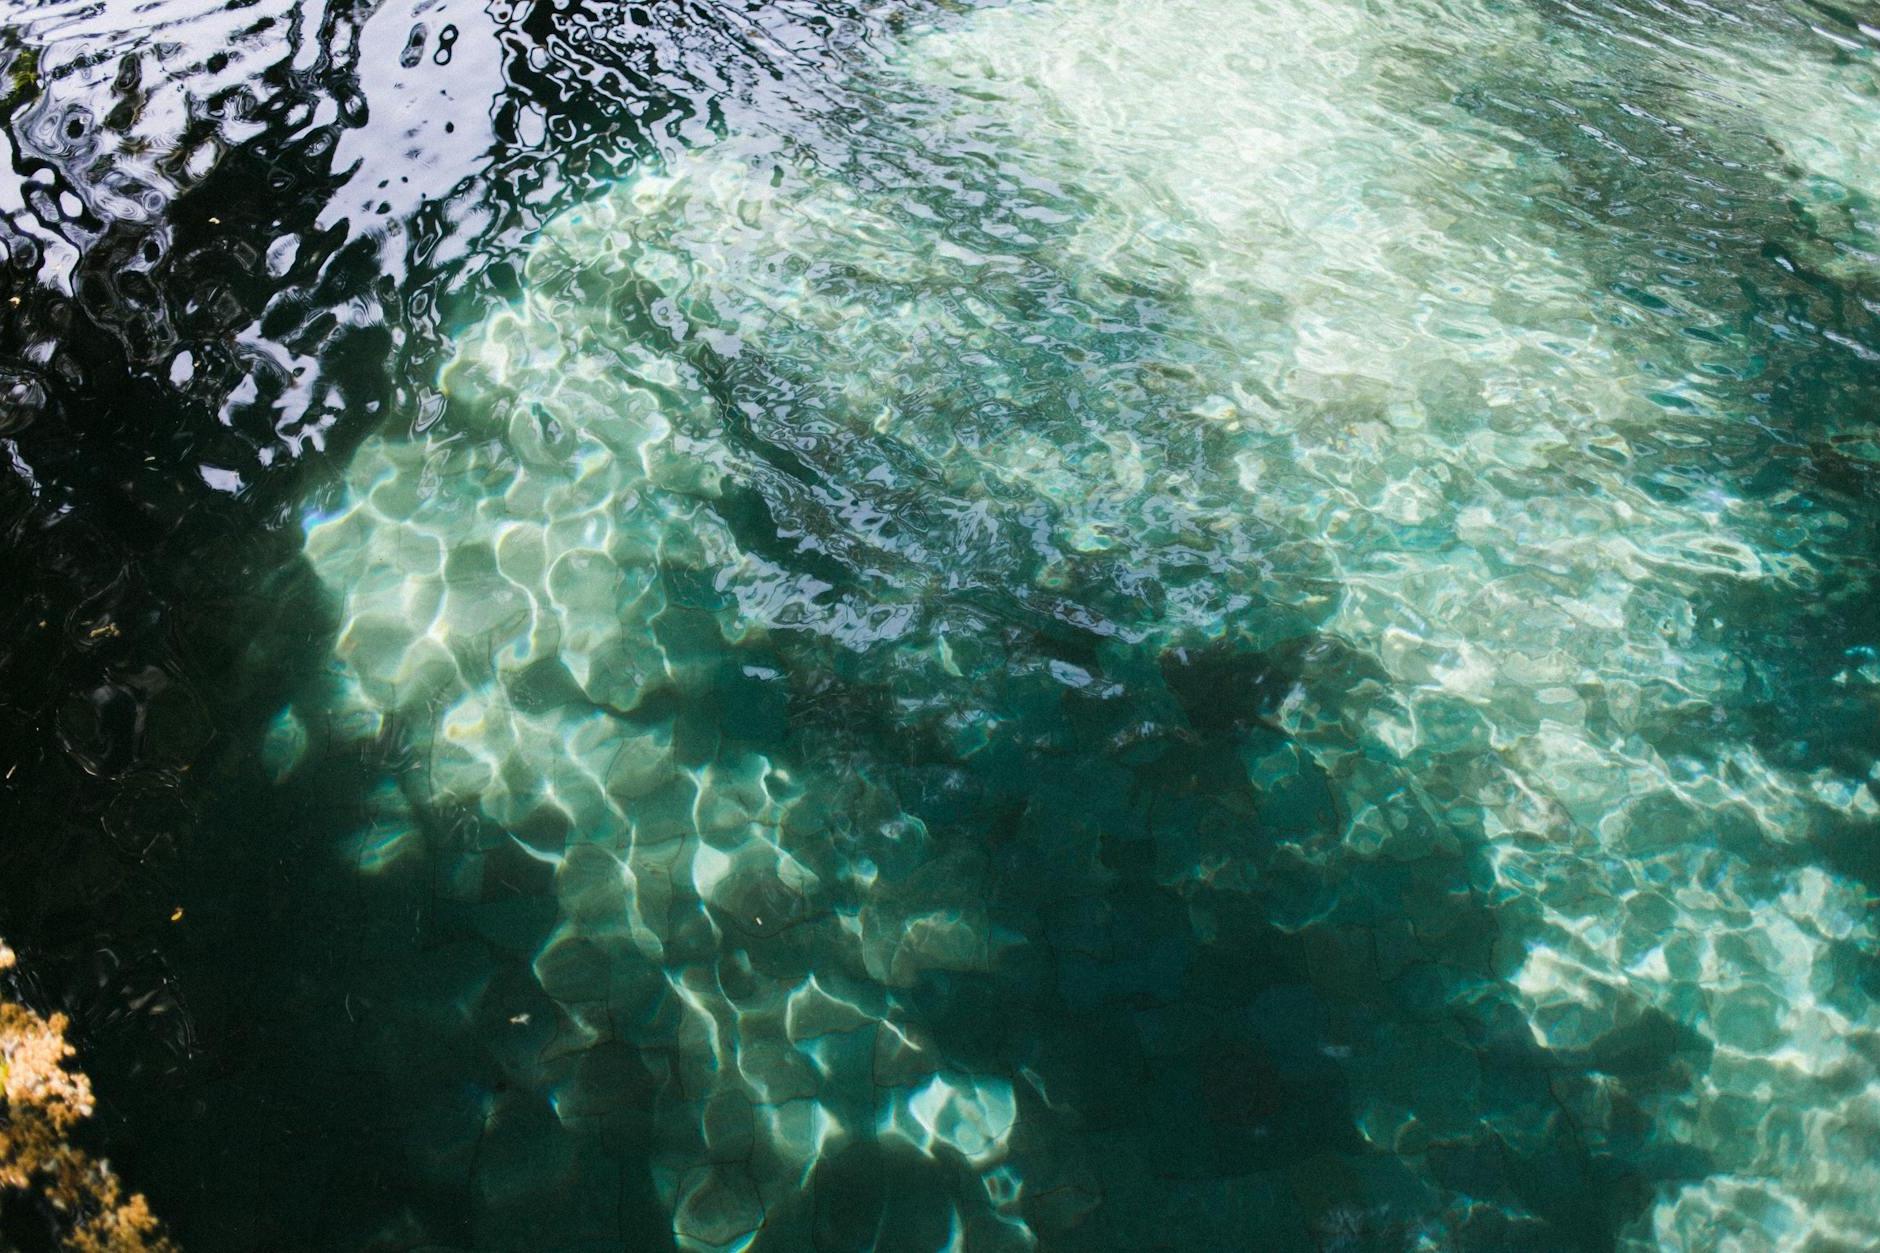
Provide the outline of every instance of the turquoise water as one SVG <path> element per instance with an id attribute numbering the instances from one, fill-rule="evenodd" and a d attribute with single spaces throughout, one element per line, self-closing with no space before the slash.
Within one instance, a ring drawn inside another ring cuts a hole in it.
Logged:
<path id="1" fill-rule="evenodd" d="M 372 734 L 397 717 L 424 766 L 357 845 L 364 875 L 420 846 L 424 814 L 472 811 L 481 837 L 452 850 L 447 889 L 475 902 L 495 863 L 536 861 L 558 904 L 530 959 L 545 1005 L 520 1076 L 572 1131 L 621 1116 L 617 1066 L 637 1053 L 651 1176 L 683 1248 L 808 1247 L 821 1214 L 794 1203 L 852 1161 L 923 1177 L 931 1208 L 852 1219 L 917 1247 L 1397 1240 L 1525 1245 L 1621 1199 L 1583 1153 L 1650 1193 L 1623 1239 L 1674 1248 L 1864 1247 L 1880 1238 L 1869 890 L 1810 855 L 1823 830 L 1873 825 L 1865 762 L 1816 761 L 1769 745 L 1752 687 L 1780 662 L 1757 638 L 1865 590 L 1854 520 L 1753 476 L 1794 442 L 1862 441 L 1871 413 L 1775 415 L 1769 391 L 1795 361 L 1735 292 L 1731 235 L 1680 202 L 1706 174 L 1729 217 L 1790 212 L 1814 226 L 1803 265 L 1867 278 L 1879 110 L 1870 55 L 1774 39 L 1637 53 L 1507 5 L 1021 5 L 906 33 L 854 86 L 874 107 L 807 135 L 752 128 L 655 160 L 544 228 L 513 304 L 460 335 L 438 430 L 371 439 L 307 521 L 306 554 L 343 610 L 329 707 L 284 716 L 282 743 L 318 717 Z M 1656 196 L 1639 225 L 1587 211 L 1582 154 L 1539 145 L 1502 95 L 1632 74 L 1651 85 L 1626 112 L 1708 150 L 1715 171 L 1635 167 Z M 1860 652 L 1835 680 L 1870 689 L 1880 670 Z"/>
<path id="2" fill-rule="evenodd" d="M 1862 1250 L 1880 1246 L 1880 967 L 1876 963 L 1880 660 L 1872 571 L 1880 354 L 1880 16 L 1793 7 L 1322 0 L 1033 0 L 871 17 L 805 78 L 717 99 L 702 124 L 656 133 L 525 235 L 502 293 L 449 325 L 427 403 L 332 452 L 281 514 L 322 627 L 294 685 L 243 742 L 246 822 L 304 828 L 305 885 L 348 955 L 307 965 L 321 1013 L 263 1011 L 302 1035 L 249 1077 L 261 1092 L 308 1072 L 387 1157 L 369 1170 L 321 1166 L 319 1248 Z M 207 905 L 232 889 L 206 868 L 190 888 Z"/>

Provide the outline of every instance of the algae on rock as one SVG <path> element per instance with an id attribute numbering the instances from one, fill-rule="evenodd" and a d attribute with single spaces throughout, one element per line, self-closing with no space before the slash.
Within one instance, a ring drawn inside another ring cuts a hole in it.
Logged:
<path id="1" fill-rule="evenodd" d="M 141 1194 L 128 1194 L 108 1163 L 94 1158 L 70 1141 L 76 1127 L 94 1111 L 89 1078 L 67 1065 L 75 1050 L 64 1036 L 69 1020 L 56 1012 L 49 1019 L 0 996 L 0 1210 L 10 1203 L 35 1205 L 46 1217 L 62 1248 L 72 1253 L 176 1253 L 176 1247 L 164 1234 Z M 0 974 L 15 966 L 15 954 L 0 941 Z"/>

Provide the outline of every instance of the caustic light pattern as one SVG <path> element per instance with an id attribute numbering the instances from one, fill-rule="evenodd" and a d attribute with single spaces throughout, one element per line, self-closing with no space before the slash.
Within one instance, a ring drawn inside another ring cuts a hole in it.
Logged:
<path id="1" fill-rule="evenodd" d="M 1254 1225 L 1336 1246 L 1389 1227 L 1407 1247 L 1544 1246 L 1641 1187 L 1619 1225 L 1628 1248 L 1852 1249 L 1880 1241 L 1880 1081 L 1870 892 L 1820 851 L 1872 831 L 1871 755 L 1793 751 L 1799 731 L 1753 696 L 1791 658 L 1765 639 L 1768 614 L 1825 615 L 1869 595 L 1852 508 L 1757 476 L 1795 437 L 1768 408 L 1772 371 L 1860 367 L 1860 344 L 1801 349 L 1766 334 L 1728 275 L 1740 238 L 1671 212 L 1679 178 L 1721 180 L 1741 218 L 1780 220 L 1808 264 L 1862 283 L 1872 276 L 1873 61 L 1762 33 L 1701 49 L 1494 5 L 1159 2 L 1018 5 L 911 35 L 872 76 L 880 115 L 827 121 L 845 140 L 742 132 L 648 166 L 542 231 L 515 301 L 463 335 L 437 428 L 368 439 L 305 544 L 342 617 L 328 707 L 284 713 L 272 748 L 287 771 L 315 725 L 404 742 L 420 765 L 352 851 L 368 874 L 450 827 L 442 890 L 471 902 L 516 857 L 550 869 L 557 916 L 531 967 L 558 1012 L 524 1072 L 565 1127 L 632 1125 L 683 1248 L 860 1247 L 890 1230 L 923 1247 L 1225 1247 Z M 1690 137 L 1660 221 L 1611 223 L 1575 200 L 1589 162 L 1625 163 L 1582 133 L 1556 141 L 1534 101 L 1608 79 L 1656 83 L 1646 109 Z M 1872 719 L 1880 662 L 1856 650 L 1833 678 L 1838 708 Z M 868 1206 L 829 1203 L 862 1145 L 897 1184 Z M 1821 411 L 1806 439 L 1862 458 L 1860 423 Z"/>

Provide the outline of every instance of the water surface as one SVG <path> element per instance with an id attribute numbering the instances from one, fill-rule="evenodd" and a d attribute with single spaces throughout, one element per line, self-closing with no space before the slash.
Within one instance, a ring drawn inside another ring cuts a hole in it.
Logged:
<path id="1" fill-rule="evenodd" d="M 1874 402 L 1880 398 L 1879 21 L 1803 6 L 1041 0 L 992 7 L 620 6 L 153 11 L 155 24 L 54 7 L 14 17 L 15 315 L 8 562 L 22 571 L 8 744 L 19 743 L 3 919 L 50 997 L 86 1011 L 125 1163 L 191 1248 L 1861 1249 L 1880 1241 L 1875 862 Z"/>

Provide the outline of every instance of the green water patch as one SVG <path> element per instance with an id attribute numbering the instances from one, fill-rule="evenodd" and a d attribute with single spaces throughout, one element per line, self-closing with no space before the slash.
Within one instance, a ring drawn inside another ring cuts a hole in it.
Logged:
<path id="1" fill-rule="evenodd" d="M 1862 493 L 1773 486 L 1757 476 L 1802 443 L 1860 463 L 1858 413 L 1819 412 L 1798 432 L 1763 382 L 1772 370 L 1835 372 L 1853 396 L 1872 383 L 1857 312 L 1807 342 L 1717 281 L 1714 268 L 1787 246 L 1858 308 L 1865 220 L 1785 208 L 1864 196 L 1827 147 L 1865 124 L 1858 92 L 1748 135 L 1723 81 L 1772 99 L 1767 60 L 1718 50 L 1694 69 L 1644 26 L 1589 28 L 1503 5 L 1215 4 L 1013 6 L 913 34 L 861 79 L 881 109 L 798 137 L 743 132 L 653 163 L 543 229 L 512 304 L 461 335 L 436 427 L 370 438 L 306 521 L 306 556 L 338 608 L 334 666 L 321 691 L 282 713 L 266 752 L 281 779 L 357 744 L 391 745 L 411 763 L 340 852 L 367 879 L 421 872 L 456 925 L 528 967 L 497 995 L 469 968 L 457 1004 L 505 1075 L 478 1174 L 481 1204 L 513 1218 L 640 1171 L 682 1248 L 1859 1247 L 1880 1232 L 1870 888 L 1847 869 L 1878 816 L 1867 754 L 1793 750 L 1795 714 L 1760 691 L 1810 663 L 1761 618 L 1865 622 Z M 1598 131 L 1615 70 L 1657 67 L 1651 101 L 1697 138 L 1680 173 L 1771 226 L 1738 236 L 1620 212 L 1628 148 Z M 1842 717 L 1870 713 L 1880 672 L 1845 640 L 1832 679 Z M 1848 70 L 1764 32 L 1833 84 Z"/>

